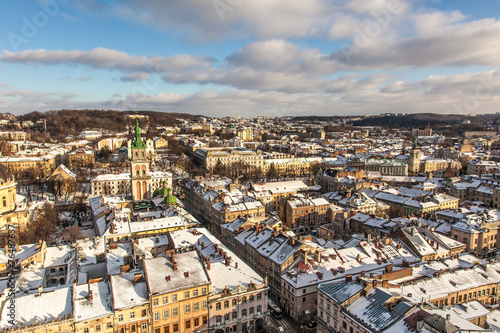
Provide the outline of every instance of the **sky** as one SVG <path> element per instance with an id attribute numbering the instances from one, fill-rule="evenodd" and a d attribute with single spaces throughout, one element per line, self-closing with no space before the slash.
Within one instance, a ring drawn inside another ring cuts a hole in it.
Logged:
<path id="1" fill-rule="evenodd" d="M 60 109 L 150 110 L 187 113 L 218 117 L 227 116 L 255 117 L 261 115 L 272 117 L 308 115 L 353 115 L 430 112 L 448 114 L 497 113 L 500 105 L 500 1 L 431 0 L 167 0 L 6 0 L 0 2 L 0 111 L 15 114 Z"/>

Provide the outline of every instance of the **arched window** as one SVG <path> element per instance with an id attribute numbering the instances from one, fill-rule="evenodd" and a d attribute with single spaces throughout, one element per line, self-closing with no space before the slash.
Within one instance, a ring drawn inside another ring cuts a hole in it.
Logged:
<path id="1" fill-rule="evenodd" d="M 139 170 L 136 170 L 136 175 L 139 176 L 140 172 Z"/>
<path id="2" fill-rule="evenodd" d="M 146 174 L 146 170 L 143 169 L 142 172 L 143 176 L 144 175 Z"/>

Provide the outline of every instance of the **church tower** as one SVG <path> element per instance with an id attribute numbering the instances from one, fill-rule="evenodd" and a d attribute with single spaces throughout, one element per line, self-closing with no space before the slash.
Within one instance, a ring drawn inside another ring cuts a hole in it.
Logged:
<path id="1" fill-rule="evenodd" d="M 418 137 L 415 136 L 414 143 L 413 147 L 411 151 L 408 166 L 408 171 L 411 173 L 418 173 L 420 169 L 420 150 L 418 147 Z"/>
<path id="2" fill-rule="evenodd" d="M 131 145 L 131 184 L 133 199 L 135 201 L 151 198 L 151 185 L 150 164 L 147 158 L 146 150 L 147 151 L 146 145 L 141 138 L 141 129 L 139 126 L 138 120 L 136 118 L 135 138 Z"/>

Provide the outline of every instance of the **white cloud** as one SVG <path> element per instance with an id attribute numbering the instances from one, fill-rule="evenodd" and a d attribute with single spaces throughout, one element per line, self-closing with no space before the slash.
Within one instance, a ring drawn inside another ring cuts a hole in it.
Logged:
<path id="1" fill-rule="evenodd" d="M 500 70 L 475 73 L 469 73 L 447 76 L 438 76 L 432 75 L 423 80 L 410 82 L 396 81 L 385 85 L 389 78 L 384 74 L 378 74 L 359 79 L 350 76 L 338 81 L 330 87 L 332 93 L 288 93 L 273 91 L 261 91 L 242 89 L 223 91 L 207 90 L 190 94 L 180 94 L 164 92 L 152 95 L 141 93 L 135 93 L 127 95 L 115 94 L 108 100 L 94 101 L 81 101 L 82 97 L 64 93 L 43 93 L 15 90 L 0 90 L 0 112 L 10 112 L 21 113 L 36 110 L 43 110 L 63 108 L 97 108 L 126 110 L 145 109 L 174 112 L 182 112 L 212 116 L 222 116 L 238 114 L 247 116 L 266 115 L 270 116 L 315 114 L 321 115 L 372 114 L 392 112 L 479 113 L 497 113 L 500 97 Z"/>
<path id="2" fill-rule="evenodd" d="M 77 50 L 69 51 L 65 51 L 61 50 L 53 51 L 41 49 L 18 52 L 3 51 L 0 61 L 8 63 L 39 64 L 51 65 L 68 64 L 73 64 L 84 65 L 99 69 L 111 69 L 128 72 L 137 71 L 155 72 L 172 71 L 181 71 L 199 67 L 209 67 L 214 60 L 207 57 L 201 57 L 181 54 L 168 57 L 153 56 L 148 58 L 144 56 L 129 55 L 128 53 L 106 48 L 96 48 L 89 51 L 81 51 Z"/>

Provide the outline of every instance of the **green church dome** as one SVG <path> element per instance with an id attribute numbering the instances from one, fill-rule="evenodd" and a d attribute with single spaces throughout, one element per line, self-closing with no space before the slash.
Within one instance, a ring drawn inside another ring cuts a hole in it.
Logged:
<path id="1" fill-rule="evenodd" d="M 171 204 L 176 204 L 177 202 L 177 200 L 175 196 L 174 195 L 170 195 L 168 196 L 164 199 L 164 203 Z"/>

